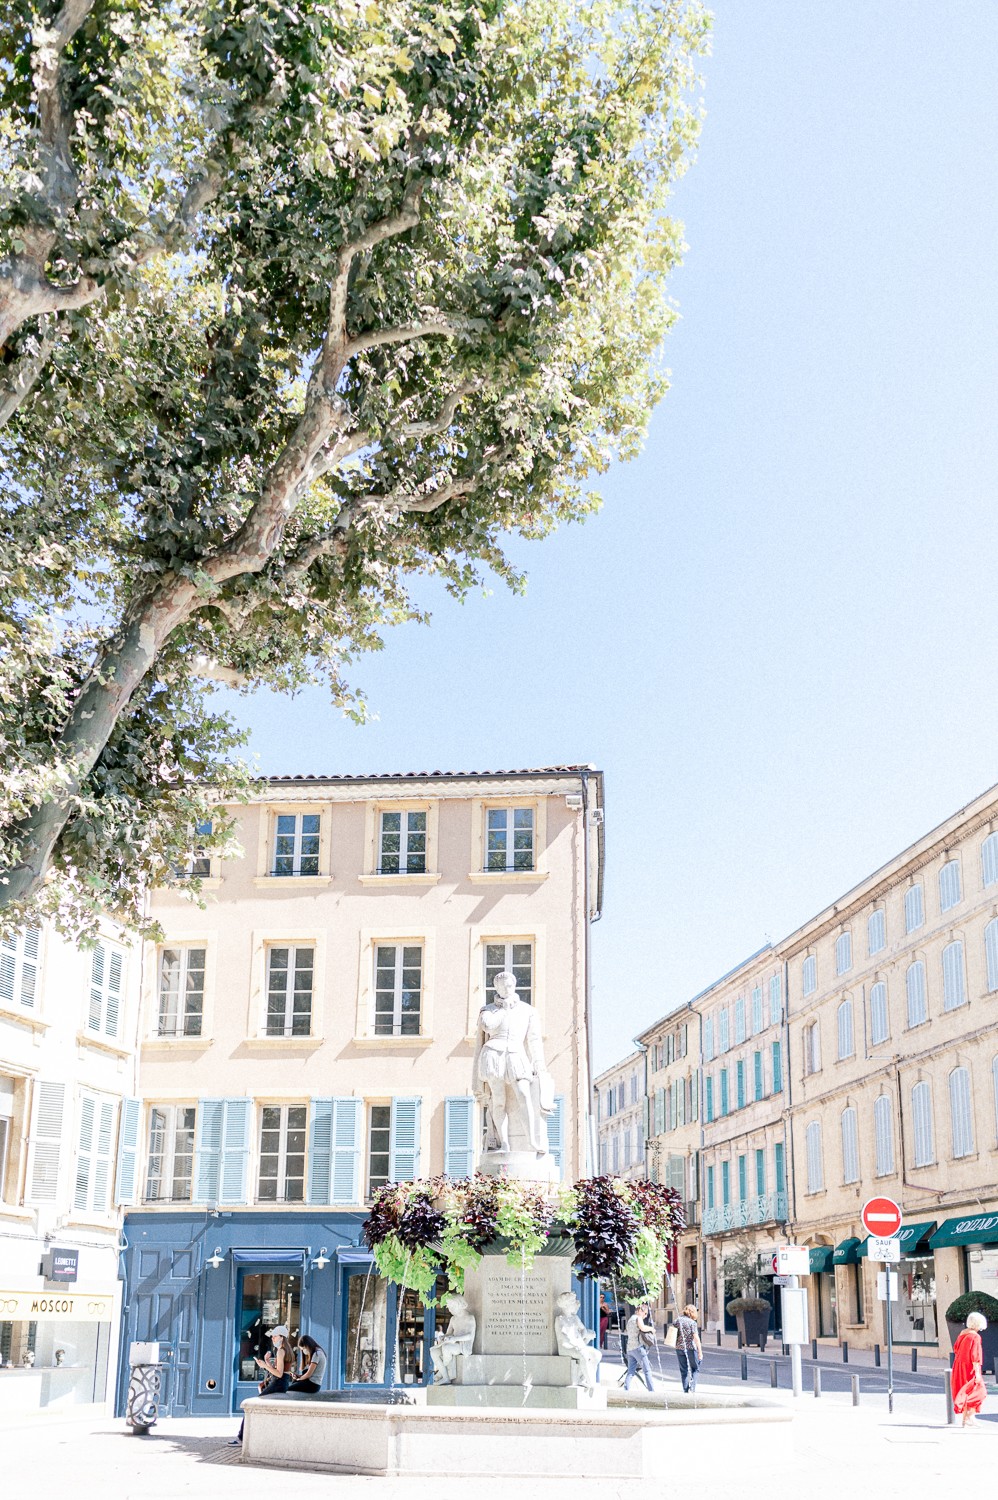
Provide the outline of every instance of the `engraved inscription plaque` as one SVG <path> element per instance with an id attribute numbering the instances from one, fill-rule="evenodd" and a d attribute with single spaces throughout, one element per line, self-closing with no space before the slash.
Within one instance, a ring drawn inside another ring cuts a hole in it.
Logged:
<path id="1" fill-rule="evenodd" d="M 554 1296 L 556 1295 L 548 1265 L 539 1259 L 531 1270 L 525 1270 L 491 1258 L 484 1277 L 482 1346 L 491 1353 L 504 1354 L 528 1353 L 548 1355 L 556 1352 L 553 1330 Z"/>

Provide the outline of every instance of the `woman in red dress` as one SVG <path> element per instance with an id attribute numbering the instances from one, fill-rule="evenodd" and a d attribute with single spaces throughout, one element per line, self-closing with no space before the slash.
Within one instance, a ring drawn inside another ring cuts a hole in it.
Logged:
<path id="1" fill-rule="evenodd" d="M 987 1327 L 987 1321 L 983 1314 L 972 1311 L 967 1317 L 965 1329 L 958 1336 L 954 1349 L 954 1361 L 951 1373 L 951 1385 L 954 1411 L 962 1414 L 962 1424 L 964 1428 L 972 1426 L 987 1394 L 983 1378 L 983 1352 L 980 1332 Z"/>

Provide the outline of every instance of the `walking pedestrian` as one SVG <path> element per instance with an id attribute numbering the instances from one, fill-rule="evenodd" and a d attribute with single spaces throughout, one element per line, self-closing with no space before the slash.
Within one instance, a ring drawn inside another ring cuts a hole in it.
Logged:
<path id="1" fill-rule="evenodd" d="M 954 1411 L 962 1415 L 962 1428 L 974 1427 L 987 1393 L 983 1377 L 983 1351 L 981 1333 L 988 1325 L 984 1314 L 974 1311 L 967 1316 L 965 1329 L 958 1336 L 954 1349 L 954 1361 L 951 1373 L 951 1385 Z"/>
<path id="2" fill-rule="evenodd" d="M 640 1373 L 648 1390 L 652 1392 L 654 1388 L 647 1350 L 647 1346 L 654 1343 L 655 1335 L 654 1327 L 647 1302 L 643 1303 L 635 1308 L 627 1322 L 627 1362 L 624 1386 L 625 1391 L 629 1389 L 632 1376 L 636 1373 Z"/>
<path id="3" fill-rule="evenodd" d="M 327 1362 L 326 1354 L 309 1334 L 299 1337 L 298 1348 L 300 1363 L 300 1374 L 290 1382 L 289 1391 L 313 1394 L 320 1392 Z"/>
<path id="4" fill-rule="evenodd" d="M 279 1325 L 269 1331 L 267 1336 L 273 1341 L 273 1349 L 262 1357 L 254 1356 L 255 1363 L 267 1374 L 258 1387 L 260 1395 L 284 1394 L 288 1389 L 294 1369 L 294 1355 L 287 1326 Z M 233 1440 L 231 1446 L 240 1445 L 243 1440 L 245 1419 L 242 1420 L 237 1438 Z"/>
<path id="5" fill-rule="evenodd" d="M 611 1309 L 604 1294 L 601 1292 L 600 1296 L 599 1317 L 599 1343 L 601 1348 L 606 1348 Z"/>
<path id="6" fill-rule="evenodd" d="M 700 1365 L 703 1357 L 698 1322 L 697 1308 L 692 1304 L 686 1304 L 676 1324 L 676 1351 L 684 1393 L 695 1393 Z"/>

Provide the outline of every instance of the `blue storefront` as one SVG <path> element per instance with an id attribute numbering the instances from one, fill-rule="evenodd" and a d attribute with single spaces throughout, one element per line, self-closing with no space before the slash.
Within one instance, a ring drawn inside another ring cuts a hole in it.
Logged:
<path id="1" fill-rule="evenodd" d="M 256 1394 L 259 1373 L 253 1358 L 269 1347 L 266 1330 L 283 1322 L 293 1333 L 309 1332 L 328 1353 L 327 1388 L 426 1384 L 432 1375 L 429 1353 L 436 1327 L 436 1309 L 424 1309 L 413 1291 L 403 1293 L 377 1275 L 361 1237 L 364 1213 L 308 1211 L 283 1213 L 221 1210 L 214 1212 L 132 1212 L 125 1218 L 120 1274 L 123 1280 L 121 1357 L 118 1378 L 118 1411 L 122 1412 L 129 1378 L 128 1353 L 132 1341 L 158 1341 L 163 1369 L 161 1412 L 176 1416 L 224 1416 L 238 1411 L 242 1401 Z M 580 1285 L 572 1279 L 582 1301 L 582 1316 L 594 1327 L 595 1295 L 592 1284 Z"/>

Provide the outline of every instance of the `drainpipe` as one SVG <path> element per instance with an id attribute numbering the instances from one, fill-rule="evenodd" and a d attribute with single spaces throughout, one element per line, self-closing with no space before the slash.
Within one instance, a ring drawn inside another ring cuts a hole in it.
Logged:
<path id="1" fill-rule="evenodd" d="M 590 1158 L 590 1175 L 599 1171 L 597 1148 L 592 1110 L 593 1088 L 592 1051 L 593 1043 L 591 983 L 590 846 L 589 819 L 589 772 L 584 767 L 580 773 L 580 784 L 582 799 L 583 845 L 584 956 L 584 973 L 583 980 L 586 1045 L 587 1148 Z"/>

